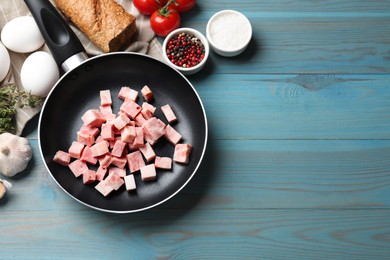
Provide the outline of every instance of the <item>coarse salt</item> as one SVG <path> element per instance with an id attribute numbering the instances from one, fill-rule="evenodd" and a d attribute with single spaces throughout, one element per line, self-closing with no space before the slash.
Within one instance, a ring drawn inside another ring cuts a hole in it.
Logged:
<path id="1" fill-rule="evenodd" d="M 210 31 L 210 36 L 215 45 L 222 49 L 227 51 L 231 51 L 239 49 L 246 45 L 250 39 L 251 35 L 251 27 L 249 22 L 245 16 L 240 13 L 233 11 L 229 12 L 224 12 L 219 14 L 215 16 L 210 24 L 209 33 Z"/>

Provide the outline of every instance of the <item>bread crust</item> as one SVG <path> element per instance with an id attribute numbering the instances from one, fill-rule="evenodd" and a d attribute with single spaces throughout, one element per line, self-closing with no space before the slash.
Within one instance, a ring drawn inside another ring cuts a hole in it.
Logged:
<path id="1" fill-rule="evenodd" d="M 117 51 L 129 45 L 132 37 L 136 31 L 136 18 L 130 14 L 120 5 L 114 0 L 54 0 L 59 10 L 79 28 L 92 42 L 104 52 L 108 52 Z"/>

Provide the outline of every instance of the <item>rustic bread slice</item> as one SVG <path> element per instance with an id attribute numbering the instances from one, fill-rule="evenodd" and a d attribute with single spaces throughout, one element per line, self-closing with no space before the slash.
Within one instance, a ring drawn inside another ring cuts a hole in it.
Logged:
<path id="1" fill-rule="evenodd" d="M 136 18 L 130 14 L 120 5 L 114 0 L 54 0 L 59 10 L 67 17 L 98 47 L 105 52 L 117 51 L 129 45 L 132 37 L 136 30 Z"/>

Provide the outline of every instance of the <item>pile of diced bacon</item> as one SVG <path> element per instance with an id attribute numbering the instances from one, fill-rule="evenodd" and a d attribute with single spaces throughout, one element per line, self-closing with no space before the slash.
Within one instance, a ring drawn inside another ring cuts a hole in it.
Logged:
<path id="1" fill-rule="evenodd" d="M 171 124 L 177 122 L 177 118 L 171 106 L 167 104 L 160 107 L 167 124 L 155 116 L 156 108 L 150 103 L 154 98 L 153 92 L 145 85 L 141 90 L 143 101 L 141 107 L 137 102 L 139 92 L 127 86 L 121 87 L 118 97 L 123 100 L 117 114 L 112 113 L 112 99 L 110 90 L 100 90 L 100 97 L 101 103 L 99 109 L 91 109 L 85 112 L 82 117 L 83 124 L 77 133 L 77 138 L 66 151 L 58 150 L 52 160 L 61 165 L 68 167 L 75 177 L 82 177 L 84 184 L 95 184 L 95 189 L 105 196 L 125 185 L 126 191 L 132 191 L 136 189 L 134 174 L 140 171 L 141 179 L 146 182 L 156 180 L 157 176 L 156 169 L 172 170 L 172 161 L 183 164 L 188 164 L 192 148 L 191 144 L 181 143 L 182 137 Z M 173 158 L 156 155 L 153 146 L 161 137 L 166 138 L 174 147 Z"/>

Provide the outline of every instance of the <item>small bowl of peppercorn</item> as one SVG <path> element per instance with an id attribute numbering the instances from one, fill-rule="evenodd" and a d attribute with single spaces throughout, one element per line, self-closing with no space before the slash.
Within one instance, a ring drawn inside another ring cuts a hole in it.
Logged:
<path id="1" fill-rule="evenodd" d="M 203 34 L 196 30 L 191 28 L 180 28 L 171 32 L 165 39 L 163 43 L 163 55 L 166 62 L 172 67 L 178 70 L 185 75 L 190 75 L 195 73 L 201 70 L 204 66 L 208 58 L 210 48 L 207 40 Z"/>

